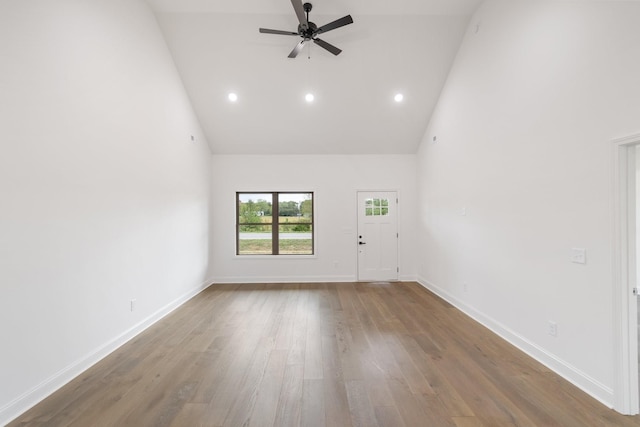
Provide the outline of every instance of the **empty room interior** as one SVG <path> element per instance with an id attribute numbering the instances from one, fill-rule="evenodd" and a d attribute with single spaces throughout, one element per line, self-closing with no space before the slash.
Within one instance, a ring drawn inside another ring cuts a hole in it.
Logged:
<path id="1" fill-rule="evenodd" d="M 636 185 L 636 147 L 640 142 L 640 1 L 484 0 L 311 1 L 289 0 L 0 0 L 0 294 L 0 425 L 185 425 L 542 426 L 638 426 L 638 312 L 636 304 Z"/>

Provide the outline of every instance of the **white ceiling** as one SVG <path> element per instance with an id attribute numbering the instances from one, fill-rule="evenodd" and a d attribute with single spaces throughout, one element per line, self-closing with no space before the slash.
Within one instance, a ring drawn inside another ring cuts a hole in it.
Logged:
<path id="1" fill-rule="evenodd" d="M 352 15 L 355 23 L 324 34 L 321 38 L 344 50 L 339 56 L 334 56 L 313 43 L 294 60 L 286 57 L 300 40 L 299 36 L 284 36 L 258 33 L 258 27 L 296 31 L 297 20 L 289 0 L 208 1 L 204 0 L 147 0 L 154 10 L 212 150 L 216 154 L 405 154 L 416 152 L 471 15 L 481 0 L 316 0 L 309 19 L 320 26 L 348 14 Z M 316 99 L 311 105 L 303 100 L 306 92 L 314 92 Z M 226 95 L 233 91 L 239 95 L 238 103 L 230 103 Z M 392 99 L 397 92 L 404 93 L 404 102 L 397 104 Z"/>
<path id="2" fill-rule="evenodd" d="M 323 13 L 341 15 L 349 14 L 366 15 L 404 15 L 408 14 L 427 15 L 469 15 L 474 11 L 480 2 L 479 0 L 318 0 L 309 2 L 317 8 L 321 8 Z M 157 12 L 184 13 L 267 14 L 287 14 L 293 11 L 290 0 L 245 0 L 241 1 L 225 0 L 146 0 Z"/>

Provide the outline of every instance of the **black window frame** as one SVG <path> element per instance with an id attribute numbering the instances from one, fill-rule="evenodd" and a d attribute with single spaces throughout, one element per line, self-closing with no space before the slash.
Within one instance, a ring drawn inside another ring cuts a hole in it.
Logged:
<path id="1" fill-rule="evenodd" d="M 236 211 L 235 216 L 236 227 L 235 231 L 236 249 L 236 256 L 290 256 L 294 257 L 301 256 L 311 256 L 315 255 L 315 195 L 313 191 L 236 191 Z M 285 225 L 293 225 L 290 223 L 280 223 L 279 196 L 282 194 L 311 194 L 311 216 L 309 222 L 296 222 L 295 224 L 309 225 L 311 230 L 311 252 L 298 254 L 292 253 L 288 253 L 280 254 L 280 226 Z M 271 235 L 272 249 L 270 254 L 262 253 L 240 253 L 240 230 L 241 226 L 262 226 L 269 225 L 271 228 Z M 240 199 L 241 195 L 265 195 L 266 201 L 271 196 L 271 201 L 272 219 L 271 223 L 256 223 L 240 222 L 241 216 L 241 203 Z"/>

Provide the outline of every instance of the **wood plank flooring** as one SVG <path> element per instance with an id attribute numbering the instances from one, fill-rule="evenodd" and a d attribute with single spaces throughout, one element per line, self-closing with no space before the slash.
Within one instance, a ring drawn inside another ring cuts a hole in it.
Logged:
<path id="1" fill-rule="evenodd" d="M 640 426 L 640 417 L 627 417 L 616 414 L 415 283 L 342 283 L 338 284 L 256 284 L 212 286 L 8 425 L 12 426 L 308 426 L 476 427 L 525 426 Z"/>

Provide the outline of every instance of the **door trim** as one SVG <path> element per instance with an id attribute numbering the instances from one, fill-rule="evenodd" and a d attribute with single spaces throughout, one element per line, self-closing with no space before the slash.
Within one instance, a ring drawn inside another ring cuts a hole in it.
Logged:
<path id="1" fill-rule="evenodd" d="M 640 399 L 638 387 L 638 359 L 637 318 L 632 318 L 635 311 L 630 304 L 638 304 L 631 292 L 632 286 L 636 280 L 632 275 L 635 271 L 635 239 L 630 239 L 629 234 L 635 228 L 630 223 L 630 211 L 629 200 L 635 200 L 635 196 L 630 198 L 630 191 L 633 187 L 627 183 L 631 175 L 630 166 L 635 164 L 635 146 L 640 144 L 640 134 L 612 140 L 613 162 L 613 266 L 613 319 L 614 369 L 614 409 L 622 414 L 634 415 L 639 413 Z"/>

